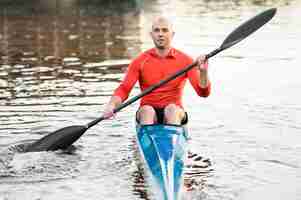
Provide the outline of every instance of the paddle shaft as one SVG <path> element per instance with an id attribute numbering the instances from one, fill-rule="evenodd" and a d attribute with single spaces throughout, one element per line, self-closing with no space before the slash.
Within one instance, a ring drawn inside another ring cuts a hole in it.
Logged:
<path id="1" fill-rule="evenodd" d="M 272 8 L 265 11 L 259 14 L 242 24 L 228 35 L 228 36 L 224 41 L 221 46 L 213 51 L 206 55 L 206 59 L 208 59 L 212 57 L 222 51 L 234 45 L 250 35 L 251 34 L 257 30 L 266 23 L 274 16 L 276 12 L 276 8 Z M 196 66 L 196 62 L 194 62 L 186 67 L 165 79 L 152 86 L 151 86 L 136 96 L 123 103 L 116 108 L 114 109 L 113 113 L 115 113 L 121 110 L 139 99 L 144 96 L 150 93 L 154 90 L 160 87 L 165 84 L 190 70 L 194 67 Z M 88 124 L 86 126 L 87 129 L 95 125 L 106 118 L 102 117 L 101 117 L 96 119 Z"/>

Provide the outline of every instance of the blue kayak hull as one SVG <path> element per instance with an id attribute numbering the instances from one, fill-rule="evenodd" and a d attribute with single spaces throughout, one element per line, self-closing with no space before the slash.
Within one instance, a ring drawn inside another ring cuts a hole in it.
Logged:
<path id="1" fill-rule="evenodd" d="M 139 148 L 143 161 L 145 165 L 145 170 L 150 178 L 151 184 L 156 190 L 151 192 L 155 193 L 156 199 L 165 200 L 179 200 L 179 195 L 183 180 L 183 176 L 184 164 L 186 158 L 187 136 L 187 132 L 185 127 L 181 126 L 167 125 L 157 124 L 155 125 L 137 125 L 137 139 Z"/>

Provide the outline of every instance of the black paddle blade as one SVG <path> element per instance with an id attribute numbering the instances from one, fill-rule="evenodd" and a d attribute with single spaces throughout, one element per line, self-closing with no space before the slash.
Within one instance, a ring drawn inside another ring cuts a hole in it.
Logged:
<path id="1" fill-rule="evenodd" d="M 223 42 L 221 46 L 221 49 L 225 49 L 230 47 L 234 45 L 244 39 L 257 30 L 273 18 L 273 17 L 276 13 L 277 9 L 275 8 L 271 8 L 261 13 L 250 19 L 241 25 L 232 32 Z"/>
<path id="2" fill-rule="evenodd" d="M 60 149 L 65 149 L 67 148 L 80 138 L 81 135 L 87 130 L 87 126 L 70 126 L 58 130 L 52 133 L 47 135 L 35 142 L 28 146 L 25 152 L 49 151 L 54 151 Z"/>

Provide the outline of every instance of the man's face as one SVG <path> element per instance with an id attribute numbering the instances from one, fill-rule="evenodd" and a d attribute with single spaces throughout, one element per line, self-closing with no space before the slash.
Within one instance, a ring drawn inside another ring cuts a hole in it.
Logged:
<path id="1" fill-rule="evenodd" d="M 157 21 L 153 23 L 152 30 L 150 33 L 151 36 L 153 40 L 155 46 L 159 49 L 166 49 L 170 48 L 171 43 L 174 33 L 171 26 L 167 21 L 161 20 L 162 21 Z"/>

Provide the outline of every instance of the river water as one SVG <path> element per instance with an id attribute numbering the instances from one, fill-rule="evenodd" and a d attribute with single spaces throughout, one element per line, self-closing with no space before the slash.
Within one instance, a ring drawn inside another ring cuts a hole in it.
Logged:
<path id="1" fill-rule="evenodd" d="M 297 200 L 301 199 L 301 99 L 300 58 L 301 24 L 300 17 L 301 1 L 274 0 L 218 1 L 175 0 L 121 1 L 64 0 L 32 1 L 2 1 L 0 5 L 0 178 L 0 199 L 10 200 L 19 199 L 59 199 L 66 200 L 93 199 L 117 200 L 150 199 L 146 192 L 148 188 L 145 184 L 136 163 L 135 146 L 134 115 L 138 103 L 129 106 L 119 113 L 115 119 L 102 122 L 87 131 L 75 144 L 73 149 L 67 152 L 44 152 L 22 153 L 20 147 L 60 128 L 71 125 L 85 125 L 100 115 L 103 107 L 122 78 L 125 69 L 130 60 L 140 52 L 153 46 L 148 34 L 151 19 L 162 12 L 173 18 L 176 33 L 173 45 L 194 57 L 202 53 L 208 53 L 218 47 L 229 33 L 241 23 L 268 8 L 277 7 L 278 11 L 272 21 L 242 42 L 216 56 L 210 60 L 210 76 L 213 86 L 211 96 L 205 99 L 199 99 L 189 85 L 185 90 L 184 105 L 190 116 L 189 131 L 192 138 L 190 146 L 192 151 L 212 163 L 201 168 L 187 168 L 185 176 L 187 183 L 183 199 L 225 200 L 246 199 L 278 199 Z M 131 92 L 132 97 L 140 91 L 136 88 Z"/>

